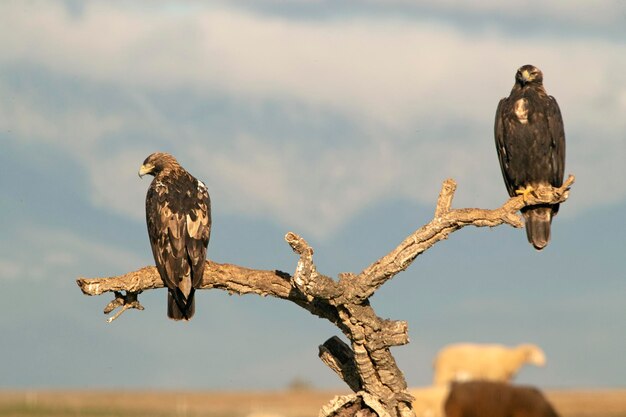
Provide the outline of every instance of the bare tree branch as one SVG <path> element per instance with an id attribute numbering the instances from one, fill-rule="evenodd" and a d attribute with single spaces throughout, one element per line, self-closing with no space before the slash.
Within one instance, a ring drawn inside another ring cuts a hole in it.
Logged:
<path id="1" fill-rule="evenodd" d="M 335 336 L 320 346 L 320 357 L 356 394 L 337 398 L 321 411 L 320 416 L 353 416 L 357 411 L 364 417 L 371 415 L 395 417 L 414 417 L 405 379 L 390 352 L 390 347 L 409 343 L 407 322 L 388 320 L 378 317 L 368 300 L 381 285 L 405 269 L 422 253 L 457 230 L 470 225 L 480 227 L 507 224 L 520 228 L 524 225 L 517 211 L 526 206 L 563 203 L 575 178 L 571 175 L 560 188 L 545 187 L 537 190 L 531 195 L 511 198 L 495 210 L 475 209 L 451 209 L 457 183 L 450 179 L 444 181 L 437 203 L 433 220 L 410 235 L 395 248 L 358 274 L 342 273 L 337 281 L 318 273 L 313 258 L 314 251 L 304 239 L 291 231 L 284 238 L 299 258 L 293 275 L 280 271 L 259 270 L 207 261 L 200 289 L 221 289 L 233 294 L 255 294 L 288 300 L 318 316 L 334 323 L 351 342 L 350 347 Z M 85 295 L 97 295 L 113 291 L 115 298 L 105 309 L 106 314 L 121 308 L 109 321 L 113 320 L 129 308 L 143 309 L 137 298 L 142 291 L 164 287 L 155 267 L 149 266 L 123 275 L 103 278 L 78 278 L 77 283 Z"/>
<path id="2" fill-rule="evenodd" d="M 575 179 L 571 174 L 560 189 L 549 187 L 538 189 L 534 195 L 513 197 L 498 209 L 490 210 L 473 208 L 459 209 L 450 209 L 456 187 L 456 183 L 451 179 L 444 181 L 435 212 L 435 216 L 433 220 L 409 236 L 392 251 L 369 266 L 356 277 L 353 287 L 360 289 L 349 295 L 348 300 L 343 300 L 339 302 L 355 302 L 359 299 L 368 298 L 385 282 L 408 267 L 416 257 L 438 242 L 447 238 L 450 233 L 469 225 L 480 227 L 493 227 L 503 224 L 508 224 L 515 227 L 524 227 L 520 216 L 516 214 L 522 207 L 540 204 L 554 204 L 563 202 L 568 198 L 569 190 Z"/>

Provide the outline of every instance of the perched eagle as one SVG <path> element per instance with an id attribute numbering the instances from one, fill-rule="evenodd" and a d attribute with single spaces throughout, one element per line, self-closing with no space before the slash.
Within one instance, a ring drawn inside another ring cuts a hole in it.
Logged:
<path id="1" fill-rule="evenodd" d="M 563 181 L 565 158 L 565 139 L 563 122 L 559 107 L 554 97 L 548 95 L 543 86 L 543 74 L 539 69 L 531 65 L 523 65 L 516 73 L 514 85 L 509 96 L 500 100 L 496 113 L 494 130 L 496 146 L 500 164 L 507 190 L 510 196 L 530 193 L 540 185 L 561 186 Z M 521 210 L 526 222 L 527 239 L 539 251 L 549 243 L 551 220 L 558 212 L 559 204 L 530 206 Z"/>
<path id="2" fill-rule="evenodd" d="M 209 194 L 205 185 L 182 168 L 171 154 L 156 152 L 147 157 L 139 170 L 139 177 L 148 174 L 154 176 L 146 197 L 146 215 L 148 232 L 152 250 L 158 272 L 168 289 L 168 317 L 175 320 L 190 320 L 194 314 L 194 291 L 201 283 L 205 266 L 206 252 L 211 230 L 211 210 Z"/>

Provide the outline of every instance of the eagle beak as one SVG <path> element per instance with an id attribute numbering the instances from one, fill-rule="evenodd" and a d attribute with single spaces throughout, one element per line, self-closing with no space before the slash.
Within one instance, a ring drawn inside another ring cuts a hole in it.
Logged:
<path id="1" fill-rule="evenodd" d="M 523 85 L 531 80 L 531 76 L 529 72 L 526 70 L 525 70 L 521 72 L 522 79 Z"/>
<path id="2" fill-rule="evenodd" d="M 139 171 L 138 174 L 140 178 L 147 174 L 151 173 L 154 168 L 154 165 L 150 164 L 146 164 L 141 166 Z"/>

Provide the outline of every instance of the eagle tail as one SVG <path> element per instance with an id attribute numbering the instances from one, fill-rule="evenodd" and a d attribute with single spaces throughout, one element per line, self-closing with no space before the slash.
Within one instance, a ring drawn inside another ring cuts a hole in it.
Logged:
<path id="1" fill-rule="evenodd" d="M 526 209 L 523 213 L 525 220 L 525 227 L 528 240 L 537 250 L 541 250 L 547 245 L 550 240 L 551 234 L 551 223 L 553 215 L 553 208 L 550 206 L 539 206 Z"/>
<path id="2" fill-rule="evenodd" d="M 177 320 L 183 320 L 187 321 L 191 319 L 195 312 L 194 290 L 192 289 L 187 300 L 179 289 L 174 290 L 176 291 L 168 291 L 168 303 L 167 314 L 170 319 Z"/>

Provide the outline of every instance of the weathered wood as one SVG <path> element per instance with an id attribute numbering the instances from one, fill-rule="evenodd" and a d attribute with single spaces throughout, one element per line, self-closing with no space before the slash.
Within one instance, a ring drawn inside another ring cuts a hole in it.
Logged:
<path id="1" fill-rule="evenodd" d="M 319 417 L 391 417 L 383 404 L 378 399 L 364 391 L 360 391 L 354 394 L 336 397 L 320 410 Z"/>
<path id="2" fill-rule="evenodd" d="M 319 358 L 336 373 L 354 392 L 362 390 L 362 383 L 356 366 L 354 354 L 351 348 L 336 336 L 333 336 L 322 345 L 319 346 Z"/>
<path id="3" fill-rule="evenodd" d="M 358 274 L 341 273 L 336 281 L 318 272 L 313 259 L 314 251 L 304 239 L 291 231 L 284 238 L 299 258 L 293 275 L 280 271 L 259 270 L 207 261 L 200 289 L 221 289 L 233 294 L 255 294 L 288 300 L 316 315 L 335 324 L 351 342 L 350 347 L 335 336 L 320 347 L 320 358 L 348 384 L 355 394 L 337 398 L 319 412 L 321 417 L 343 416 L 415 417 L 405 379 L 390 351 L 391 347 L 409 343 L 407 322 L 388 320 L 378 317 L 368 300 L 380 286 L 408 267 L 419 255 L 454 232 L 466 226 L 491 227 L 506 224 L 520 228 L 524 225 L 517 212 L 527 205 L 563 203 L 575 178 L 571 175 L 561 188 L 548 187 L 539 189 L 532 195 L 511 198 L 495 210 L 475 209 L 451 209 L 456 183 L 450 179 L 444 181 L 437 203 L 433 220 L 410 235 L 395 248 Z M 129 308 L 143 309 L 137 298 L 142 291 L 161 288 L 163 284 L 155 267 L 150 266 L 119 276 L 100 278 L 78 278 L 77 283 L 85 295 L 97 295 L 113 291 L 115 298 L 104 310 L 107 314 L 118 308 L 122 309 L 108 320 L 112 321 Z"/>

